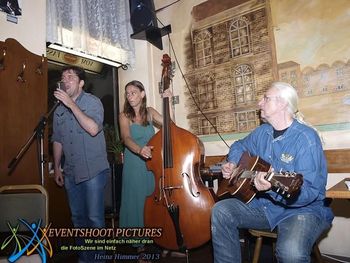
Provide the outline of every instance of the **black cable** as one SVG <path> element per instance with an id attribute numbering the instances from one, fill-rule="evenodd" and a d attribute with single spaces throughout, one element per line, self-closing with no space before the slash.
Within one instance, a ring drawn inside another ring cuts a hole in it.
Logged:
<path id="1" fill-rule="evenodd" d="M 185 82 L 187 90 L 188 90 L 193 101 L 197 108 L 204 117 L 210 124 L 214 129 L 217 134 L 227 147 L 230 148 L 230 147 L 224 139 L 220 133 L 217 129 L 205 114 L 200 107 L 194 96 L 192 91 L 191 90 L 186 78 L 178 61 L 173 45 L 169 34 L 167 34 L 170 45 L 170 47 L 174 55 L 175 60 L 181 74 L 181 75 Z M 159 23 L 164 27 L 164 24 L 156 17 Z"/>
<path id="2" fill-rule="evenodd" d="M 220 133 L 217 129 L 202 110 L 199 105 L 194 96 L 192 91 L 191 90 L 186 78 L 181 68 L 176 55 L 173 47 L 172 42 L 169 35 L 168 36 L 169 42 L 174 55 L 175 60 L 181 74 L 181 75 L 185 82 L 187 90 L 189 91 L 191 97 L 197 108 L 204 117 L 210 124 L 214 129 L 217 134 L 227 147 L 230 148 L 230 147 L 224 139 Z"/>

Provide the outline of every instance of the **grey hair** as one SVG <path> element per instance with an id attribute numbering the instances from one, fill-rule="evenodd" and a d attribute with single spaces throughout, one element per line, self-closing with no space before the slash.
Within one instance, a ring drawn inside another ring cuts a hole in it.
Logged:
<path id="1" fill-rule="evenodd" d="M 299 98 L 296 90 L 291 84 L 284 82 L 273 82 L 271 86 L 272 88 L 276 88 L 279 92 L 278 96 L 284 100 L 288 103 L 288 111 L 293 118 L 295 119 L 300 123 L 304 124 L 314 129 L 318 134 L 323 144 L 323 139 L 321 135 L 317 129 L 312 125 L 304 120 L 304 116 L 298 109 L 298 104 Z"/>
<path id="2" fill-rule="evenodd" d="M 298 111 L 298 97 L 297 92 L 293 86 L 288 83 L 282 82 L 273 82 L 271 86 L 272 88 L 276 88 L 279 92 L 279 97 L 285 100 L 288 104 L 288 112 L 294 117 L 295 113 L 299 112 Z"/>

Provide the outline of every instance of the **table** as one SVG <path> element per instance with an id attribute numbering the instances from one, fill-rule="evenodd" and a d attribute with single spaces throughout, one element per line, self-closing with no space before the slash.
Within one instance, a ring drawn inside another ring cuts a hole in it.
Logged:
<path id="1" fill-rule="evenodd" d="M 326 196 L 327 198 L 338 199 L 350 199 L 350 189 L 349 191 L 345 183 L 345 180 L 350 181 L 350 178 L 346 178 L 341 181 L 337 183 L 337 184 L 330 188 L 326 191 Z"/>

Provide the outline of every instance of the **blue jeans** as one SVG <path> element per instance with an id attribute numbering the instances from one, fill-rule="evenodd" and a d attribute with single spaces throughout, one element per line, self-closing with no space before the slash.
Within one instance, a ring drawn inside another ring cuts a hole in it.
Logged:
<path id="1" fill-rule="evenodd" d="M 214 263 L 221 263 L 227 262 L 234 263 L 242 263 L 239 232 L 240 229 L 270 229 L 269 223 L 262 208 L 254 208 L 249 205 L 244 203 L 237 199 L 236 198 L 226 199 L 216 203 L 212 211 L 212 241 L 214 253 Z M 277 227 L 278 231 L 278 236 L 276 246 L 276 257 L 278 262 L 289 263 L 299 263 L 310 262 L 310 256 L 313 245 L 324 230 L 330 227 L 328 223 L 311 214 L 300 214 L 288 218 L 279 223 Z"/>
<path id="2" fill-rule="evenodd" d="M 108 168 L 91 179 L 75 185 L 74 176 L 65 176 L 65 188 L 67 193 L 73 224 L 75 228 L 101 228 L 105 227 L 105 210 L 104 197 L 105 193 L 104 189 L 106 184 L 108 174 L 111 172 Z M 103 255 L 105 251 L 79 251 L 79 263 L 96 262 L 105 262 L 103 261 L 95 260 L 95 256 L 99 254 Z M 76 238 L 76 245 L 84 245 L 84 238 Z"/>
<path id="3" fill-rule="evenodd" d="M 101 228 L 105 227 L 105 210 L 104 197 L 105 193 L 104 190 L 106 183 L 107 177 L 110 171 L 106 169 L 91 179 L 75 185 L 74 176 L 65 176 L 65 188 L 67 193 L 69 205 L 71 213 L 72 220 L 74 227 L 94 227 Z"/>

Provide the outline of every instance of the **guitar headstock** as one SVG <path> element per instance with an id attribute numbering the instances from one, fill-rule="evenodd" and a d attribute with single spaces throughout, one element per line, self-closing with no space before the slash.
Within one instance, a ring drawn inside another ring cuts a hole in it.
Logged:
<path id="1" fill-rule="evenodd" d="M 286 172 L 282 172 L 284 173 L 274 174 L 270 181 L 272 188 L 273 191 L 281 195 L 286 198 L 290 198 L 294 197 L 298 194 L 303 183 L 303 178 L 301 174 Z"/>

